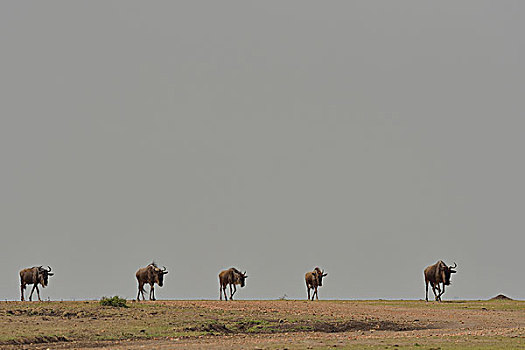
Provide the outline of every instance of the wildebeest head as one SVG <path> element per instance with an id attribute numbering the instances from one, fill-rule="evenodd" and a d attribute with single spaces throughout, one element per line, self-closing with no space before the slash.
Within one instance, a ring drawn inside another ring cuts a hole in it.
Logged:
<path id="1" fill-rule="evenodd" d="M 165 266 L 163 266 L 163 269 L 161 269 L 154 264 L 150 264 L 152 274 L 153 282 L 158 284 L 161 288 L 163 285 L 163 280 L 164 274 L 167 274 L 168 272 Z"/>
<path id="2" fill-rule="evenodd" d="M 441 264 L 440 265 L 440 270 L 442 277 L 443 283 L 446 285 L 450 285 L 450 277 L 452 273 L 456 273 L 456 271 L 454 270 L 457 266 L 456 262 L 455 264 L 454 262 L 454 266 L 447 266 L 443 263 Z"/>
<path id="3" fill-rule="evenodd" d="M 243 273 L 239 272 L 237 275 L 237 280 L 239 281 L 240 287 L 244 287 L 245 285 L 245 280 L 248 276 L 246 275 L 246 271 Z"/>
<path id="4" fill-rule="evenodd" d="M 55 274 L 51 272 L 51 269 L 48 265 L 48 269 L 44 268 L 41 266 L 39 266 L 38 269 L 38 282 L 44 287 L 46 287 L 48 284 L 48 277 L 53 275 Z"/>
<path id="5" fill-rule="evenodd" d="M 324 273 L 324 270 L 322 270 L 318 267 L 316 267 L 313 272 L 314 272 L 314 274 L 317 279 L 318 286 L 322 286 L 322 281 L 323 277 L 327 276 L 327 273 Z"/>

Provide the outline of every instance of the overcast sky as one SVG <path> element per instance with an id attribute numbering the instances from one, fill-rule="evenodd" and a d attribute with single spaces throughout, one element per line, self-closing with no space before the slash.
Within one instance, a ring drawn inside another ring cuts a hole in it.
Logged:
<path id="1" fill-rule="evenodd" d="M 41 295 L 52 300 L 98 298 L 104 295 L 136 296 L 135 270 L 154 260 L 168 268 L 165 285 L 156 292 L 158 299 L 218 298 L 218 271 L 233 266 L 248 272 L 247 286 L 236 294 L 239 299 L 278 298 L 305 298 L 304 273 L 320 265 L 328 274 L 318 295 L 323 299 L 424 298 L 423 268 L 441 259 L 459 266 L 443 299 L 483 299 L 502 293 L 514 298 L 525 299 L 524 259 L 525 175 L 525 40 L 525 3 L 520 1 L 263 1 L 156 1 L 8 1 L 0 3 L 0 280 L 0 299 L 19 299 L 19 269 L 35 265 L 50 265 L 56 273 Z"/>

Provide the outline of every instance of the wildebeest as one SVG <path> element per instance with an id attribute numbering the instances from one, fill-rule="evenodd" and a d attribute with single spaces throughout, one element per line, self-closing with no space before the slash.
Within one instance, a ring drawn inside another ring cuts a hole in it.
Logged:
<path id="1" fill-rule="evenodd" d="M 322 270 L 318 267 L 317 267 L 311 272 L 307 272 L 305 275 L 305 279 L 308 297 L 308 300 L 310 300 L 310 289 L 314 289 L 314 291 L 312 295 L 311 300 L 314 300 L 314 295 L 318 301 L 318 287 L 322 286 L 322 278 L 328 275 Z"/>
<path id="2" fill-rule="evenodd" d="M 436 301 L 441 301 L 441 295 L 443 295 L 445 291 L 445 286 L 450 284 L 450 277 L 452 273 L 457 273 L 454 269 L 458 266 L 454 262 L 454 266 L 448 266 L 440 259 L 436 264 L 426 267 L 424 271 L 425 280 L 426 288 L 426 296 L 425 298 L 428 302 L 428 287 L 429 283 L 431 284 Z M 439 283 L 443 283 L 443 290 L 441 291 Z M 437 288 L 438 293 L 435 292 Z"/>
<path id="3" fill-rule="evenodd" d="M 141 300 L 140 299 L 140 294 L 145 301 L 144 292 L 144 285 L 149 283 L 150 287 L 149 300 L 155 300 L 154 288 L 154 284 L 157 283 L 161 288 L 163 285 L 163 280 L 164 274 L 167 274 L 166 267 L 163 266 L 163 269 L 161 269 L 153 262 L 144 268 L 140 268 L 136 273 L 136 277 L 138 282 L 138 290 L 137 301 Z"/>
<path id="4" fill-rule="evenodd" d="M 44 289 L 48 284 L 48 277 L 55 275 L 51 271 L 51 267 L 48 266 L 48 269 L 38 266 L 24 269 L 19 272 L 20 277 L 21 289 L 21 301 L 24 301 L 24 292 L 26 285 L 33 284 L 33 288 L 32 289 L 29 297 L 29 301 L 32 301 L 32 295 L 35 289 L 36 289 L 39 301 L 41 301 L 38 286 L 39 282 Z"/>
<path id="5" fill-rule="evenodd" d="M 232 268 L 219 272 L 220 294 L 220 300 L 222 300 L 222 293 L 224 293 L 225 300 L 228 300 L 226 293 L 226 288 L 228 284 L 230 288 L 230 300 L 233 300 L 233 296 L 236 291 L 236 286 L 238 283 L 241 287 L 245 287 L 245 280 L 248 276 L 246 274 L 246 270 L 243 274 L 238 270 L 232 266 Z M 233 291 L 231 290 L 233 285 Z"/>

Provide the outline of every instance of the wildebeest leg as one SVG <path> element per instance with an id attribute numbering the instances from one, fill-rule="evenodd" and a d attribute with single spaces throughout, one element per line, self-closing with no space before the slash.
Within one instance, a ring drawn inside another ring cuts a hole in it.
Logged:
<path id="1" fill-rule="evenodd" d="M 140 298 L 142 286 L 139 282 L 138 288 L 137 301 L 140 301 Z"/>
<path id="2" fill-rule="evenodd" d="M 426 290 L 425 295 L 425 299 L 428 303 L 428 287 L 429 281 L 427 280 L 425 280 Z"/>
<path id="3" fill-rule="evenodd" d="M 441 289 L 439 283 L 437 283 L 436 286 L 437 294 L 438 294 L 436 298 L 436 301 L 439 300 L 441 292 Z"/>
<path id="4" fill-rule="evenodd" d="M 23 283 L 21 286 L 21 301 L 24 301 L 24 296 L 25 286 Z"/>
<path id="5" fill-rule="evenodd" d="M 435 284 L 431 282 L 432 289 L 435 296 L 435 299 L 437 302 L 438 298 L 438 294 L 436 292 L 436 288 Z"/>
<path id="6" fill-rule="evenodd" d="M 308 300 L 310 300 L 310 287 L 307 285 L 306 284 L 307 292 Z"/>
<path id="7" fill-rule="evenodd" d="M 234 300 L 233 299 L 232 284 L 229 284 L 230 294 L 230 300 Z"/>
<path id="8" fill-rule="evenodd" d="M 225 300 L 226 301 L 228 301 L 226 289 L 227 287 L 227 285 L 224 285 L 223 288 L 223 292 Z"/>
<path id="9" fill-rule="evenodd" d="M 150 292 L 149 299 L 151 300 L 155 300 L 154 291 L 154 284 L 150 284 Z"/>
<path id="10" fill-rule="evenodd" d="M 442 294 L 443 295 L 445 291 L 445 285 L 443 282 L 443 290 L 441 290 L 443 291 L 439 290 L 439 285 L 438 283 L 439 296 L 438 294 L 439 301 L 443 301 L 441 299 Z"/>
<path id="11" fill-rule="evenodd" d="M 36 288 L 38 299 L 40 302 L 41 300 L 39 292 L 38 284 L 37 283 Z"/>
<path id="12" fill-rule="evenodd" d="M 231 297 L 232 300 L 234 294 L 236 293 L 236 286 L 234 283 L 233 288 L 234 289 Z"/>
<path id="13" fill-rule="evenodd" d="M 34 291 L 37 286 L 37 284 L 34 284 L 29 297 L 29 301 L 32 301 L 32 295 Z"/>
<path id="14" fill-rule="evenodd" d="M 145 300 L 145 296 L 144 293 L 145 293 L 144 289 L 144 285 L 145 284 L 141 283 L 140 282 L 138 290 L 139 289 L 137 297 L 137 301 L 140 301 L 140 295 L 142 295 L 142 299 Z"/>
<path id="15" fill-rule="evenodd" d="M 224 285 L 220 284 L 220 300 L 222 300 L 222 296 L 224 293 L 224 297 L 226 301 L 228 300 L 227 297 L 226 289 L 226 285 Z"/>
<path id="16" fill-rule="evenodd" d="M 315 290 L 316 300 L 320 300 L 318 298 L 318 287 L 316 287 Z"/>

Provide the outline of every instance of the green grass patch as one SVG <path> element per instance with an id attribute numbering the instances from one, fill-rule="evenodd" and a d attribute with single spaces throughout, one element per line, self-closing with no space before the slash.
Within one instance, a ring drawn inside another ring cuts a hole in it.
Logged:
<path id="1" fill-rule="evenodd" d="M 117 307 L 128 308 L 126 299 L 121 298 L 118 296 L 111 297 L 113 298 L 103 297 L 100 301 L 100 305 L 104 306 Z"/>

